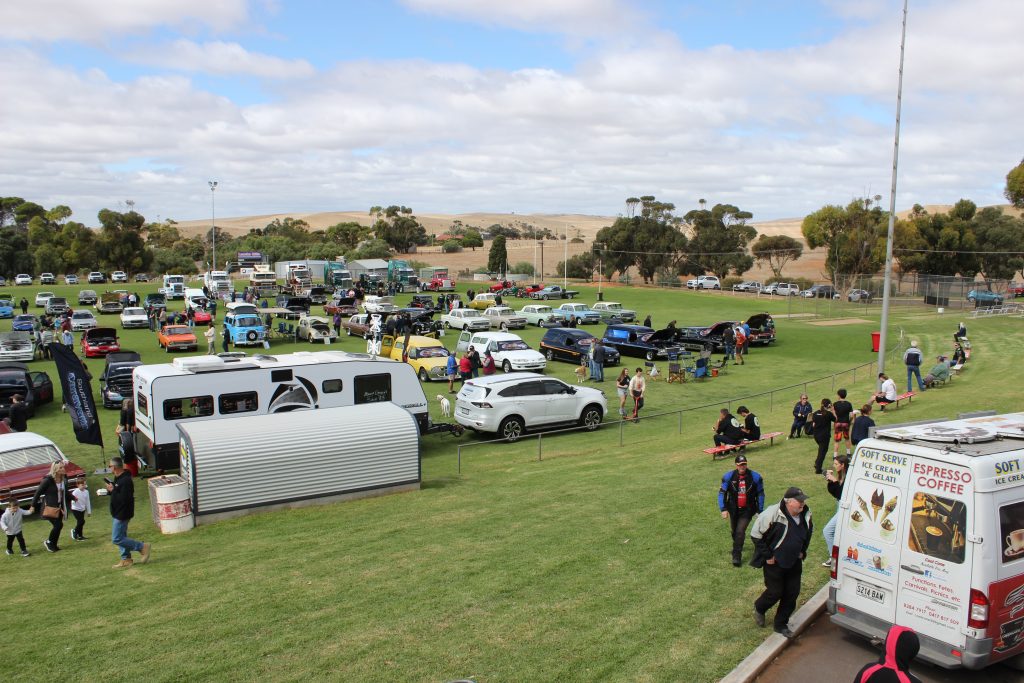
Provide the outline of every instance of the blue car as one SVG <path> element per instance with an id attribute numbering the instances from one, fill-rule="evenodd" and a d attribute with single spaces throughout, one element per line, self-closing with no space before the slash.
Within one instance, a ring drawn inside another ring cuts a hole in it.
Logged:
<path id="1" fill-rule="evenodd" d="M 0 299 L 0 319 L 13 318 L 14 316 L 14 302 L 9 298 L 4 297 Z"/>
<path id="2" fill-rule="evenodd" d="M 37 316 L 33 314 L 20 314 L 13 318 L 12 329 L 14 331 L 35 331 L 40 329 L 41 325 Z"/>
<path id="3" fill-rule="evenodd" d="M 971 290 L 967 296 L 968 301 L 983 306 L 1002 305 L 1004 300 L 1003 296 L 989 290 Z"/>

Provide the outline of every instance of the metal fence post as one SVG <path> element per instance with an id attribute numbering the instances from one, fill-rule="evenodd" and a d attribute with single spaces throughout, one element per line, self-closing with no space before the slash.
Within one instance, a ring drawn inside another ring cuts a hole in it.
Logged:
<path id="1" fill-rule="evenodd" d="M 678 416 L 679 416 L 678 423 L 678 432 L 681 436 L 682 432 L 682 411 L 679 411 Z"/>
<path id="2" fill-rule="evenodd" d="M 542 434 L 537 434 L 538 450 L 538 461 L 542 461 Z"/>
<path id="3" fill-rule="evenodd" d="M 769 392 L 769 411 L 773 413 L 773 400 L 774 392 Z"/>
<path id="4" fill-rule="evenodd" d="M 461 475 L 461 452 L 462 446 L 461 443 L 458 447 L 458 464 L 457 473 Z"/>

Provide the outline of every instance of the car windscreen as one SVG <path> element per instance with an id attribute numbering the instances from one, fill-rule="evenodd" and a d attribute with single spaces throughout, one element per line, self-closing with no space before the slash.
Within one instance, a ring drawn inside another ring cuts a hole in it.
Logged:
<path id="1" fill-rule="evenodd" d="M 77 311 L 72 314 L 72 319 L 93 319 L 94 317 L 90 312 L 86 311 Z M 129 311 L 134 309 L 128 309 Z"/>
<path id="2" fill-rule="evenodd" d="M 262 326 L 261 320 L 257 317 L 242 317 L 235 320 L 233 324 L 234 327 L 246 328 L 253 327 L 258 327 Z"/>
<path id="3" fill-rule="evenodd" d="M 520 340 L 514 341 L 505 341 L 497 343 L 497 351 L 506 351 L 529 350 L 530 347 L 524 342 Z"/>
<path id="4" fill-rule="evenodd" d="M 191 329 L 187 327 L 170 327 L 166 329 L 166 335 L 187 335 L 191 334 Z"/>
<path id="5" fill-rule="evenodd" d="M 33 466 L 46 465 L 63 459 L 57 449 L 51 445 L 35 446 L 11 450 L 0 453 L 0 467 L 6 471 Z"/>
<path id="6" fill-rule="evenodd" d="M 141 308 L 127 308 L 123 310 L 123 315 L 128 316 L 145 316 L 146 314 L 145 310 Z"/>

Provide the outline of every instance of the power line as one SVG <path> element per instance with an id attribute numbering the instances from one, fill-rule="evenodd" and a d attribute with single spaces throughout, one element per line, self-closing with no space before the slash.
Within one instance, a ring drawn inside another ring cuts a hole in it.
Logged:
<path id="1" fill-rule="evenodd" d="M 985 255 L 1024 255 L 1024 251 L 978 251 L 956 250 L 917 249 L 904 249 L 894 249 L 895 252 L 920 253 L 964 254 Z"/>

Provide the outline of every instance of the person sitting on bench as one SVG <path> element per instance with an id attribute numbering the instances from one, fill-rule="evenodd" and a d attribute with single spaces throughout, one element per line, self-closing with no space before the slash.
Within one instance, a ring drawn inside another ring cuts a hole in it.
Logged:
<path id="1" fill-rule="evenodd" d="M 958 366 L 964 364 L 966 361 L 966 355 L 961 345 L 957 343 L 954 348 L 950 363 L 953 366 Z"/>
<path id="2" fill-rule="evenodd" d="M 924 378 L 924 382 L 926 387 L 930 388 L 938 381 L 946 382 L 950 376 L 950 367 L 943 355 L 938 356 L 936 365 L 932 367 Z"/>
<path id="3" fill-rule="evenodd" d="M 758 441 L 761 437 L 761 430 L 757 416 L 749 411 L 746 406 L 739 406 L 737 413 L 744 421 L 741 431 L 745 440 L 752 441 Z"/>
<path id="4" fill-rule="evenodd" d="M 741 430 L 739 421 L 731 414 L 727 408 L 723 408 L 720 412 L 720 417 L 715 426 L 715 431 L 714 440 L 715 446 L 730 445 L 739 445 L 745 436 Z"/>
<path id="5" fill-rule="evenodd" d="M 898 396 L 896 388 L 895 382 L 884 373 L 879 373 L 878 377 L 882 382 L 880 391 L 875 394 L 872 400 L 880 405 L 881 411 L 885 412 L 885 405 L 895 402 Z"/>

